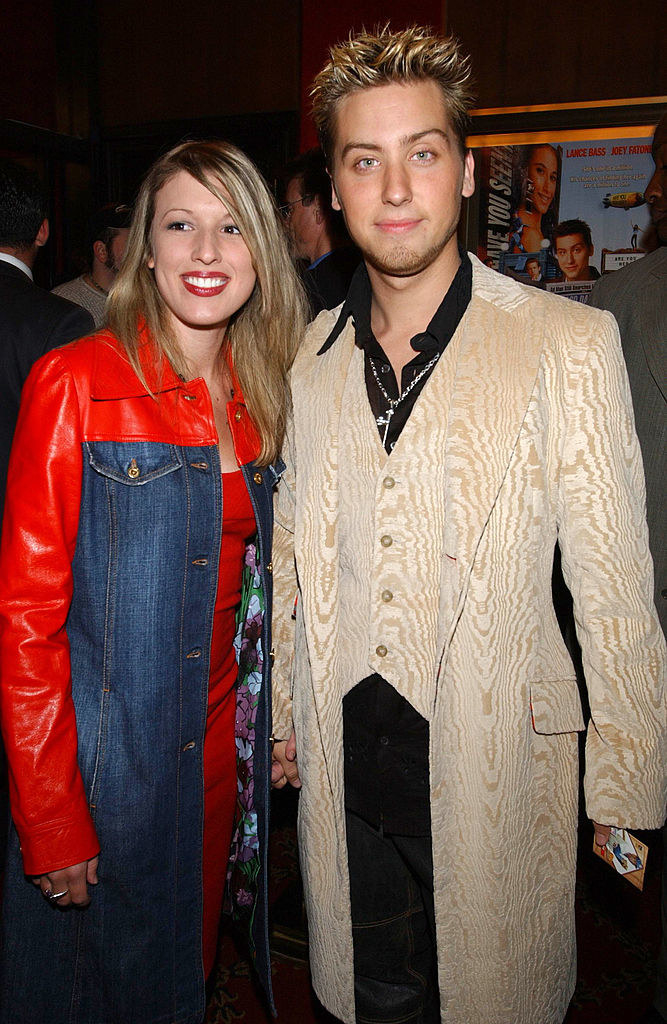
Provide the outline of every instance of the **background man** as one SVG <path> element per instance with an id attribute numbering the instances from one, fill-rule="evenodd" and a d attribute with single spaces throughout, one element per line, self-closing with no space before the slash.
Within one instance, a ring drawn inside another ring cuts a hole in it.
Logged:
<path id="1" fill-rule="evenodd" d="M 667 633 L 667 535 L 665 511 L 665 481 L 667 477 L 667 113 L 656 127 L 652 147 L 655 171 L 645 192 L 658 245 L 657 249 L 620 271 L 603 276 L 593 290 L 589 304 L 611 311 L 619 324 L 622 345 L 630 382 L 637 431 L 642 451 L 646 481 L 646 502 L 650 544 L 655 570 L 655 601 L 663 631 Z M 663 833 L 662 928 L 663 936 L 659 959 L 654 1006 L 641 1024 L 664 1024 L 667 1019 L 667 829 Z"/>
<path id="2" fill-rule="evenodd" d="M 560 269 L 566 281 L 590 281 L 598 279 L 600 275 L 595 267 L 588 264 L 594 252 L 590 227 L 587 223 L 579 219 L 569 219 L 558 224 L 554 231 L 554 249 Z"/>
<path id="3" fill-rule="evenodd" d="M 50 294 L 33 283 L 32 269 L 38 254 L 48 239 L 47 199 L 39 178 L 21 165 L 4 160 L 0 162 L 0 527 L 2 523 L 9 456 L 18 413 L 22 387 L 34 361 L 47 351 L 93 331 L 93 321 L 88 313 L 68 301 Z M 0 867 L 4 862 L 8 815 L 8 798 L 4 750 L 0 741 Z"/>
<path id="4" fill-rule="evenodd" d="M 47 243 L 49 232 L 46 195 L 38 178 L 23 166 L 3 160 L 0 164 L 0 522 L 2 516 L 9 454 L 17 417 L 22 387 L 32 365 L 45 352 L 93 331 L 93 321 L 89 314 L 69 301 L 52 295 L 35 285 L 32 278 L 32 269 L 39 251 Z"/>
<path id="5" fill-rule="evenodd" d="M 92 261 L 89 269 L 80 276 L 62 284 L 53 289 L 53 293 L 76 303 L 90 312 L 98 329 L 104 323 L 106 299 L 121 265 L 127 242 L 131 217 L 131 209 L 123 204 L 111 204 L 102 208 L 91 218 L 88 231 L 89 245 L 92 251 Z"/>
<path id="6" fill-rule="evenodd" d="M 292 375 L 294 420 L 278 502 L 274 577 L 276 779 L 295 778 L 294 741 L 284 742 L 294 724 L 302 782 L 299 828 L 314 987 L 327 1008 L 347 1022 L 401 1020 L 463 1024 L 558 1024 L 566 1012 L 575 981 L 573 899 L 578 797 L 577 732 L 583 725 L 574 671 L 557 626 L 551 599 L 553 548 L 558 535 L 565 577 L 574 598 L 592 713 L 587 746 L 586 806 L 602 845 L 612 824 L 649 828 L 663 822 L 664 642 L 652 607 L 641 468 L 616 326 L 610 316 L 500 276 L 457 248 L 456 233 L 462 199 L 473 194 L 474 161 L 464 142 L 471 100 L 468 64 L 453 43 L 416 29 L 360 35 L 336 46 L 314 86 L 314 115 L 333 182 L 334 200 L 364 257 L 341 310 L 321 313 L 298 352 Z M 294 673 L 287 666 L 292 609 L 297 619 Z"/>
<path id="7" fill-rule="evenodd" d="M 305 262 L 304 281 L 314 317 L 321 309 L 334 307 L 344 300 L 353 273 L 360 261 L 360 254 L 351 243 L 344 226 L 340 213 L 333 210 L 331 200 L 331 182 L 326 170 L 324 156 L 319 148 L 314 148 L 299 156 L 287 166 L 285 173 L 286 187 L 284 212 L 296 256 Z"/>
<path id="8" fill-rule="evenodd" d="M 539 262 L 537 259 L 533 258 L 526 261 L 526 269 L 530 278 L 531 282 L 537 283 L 542 281 L 542 274 Z"/>

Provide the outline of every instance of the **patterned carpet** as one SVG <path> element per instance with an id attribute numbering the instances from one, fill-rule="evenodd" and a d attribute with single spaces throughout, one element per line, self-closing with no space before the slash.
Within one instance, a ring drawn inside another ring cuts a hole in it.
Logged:
<path id="1" fill-rule="evenodd" d="M 577 883 L 578 985 L 564 1024 L 634 1024 L 651 1003 L 656 953 L 659 945 L 659 919 L 661 846 L 660 833 L 639 833 L 650 848 L 644 892 L 640 893 L 591 853 L 592 836 L 588 822 L 582 822 Z M 206 1024 L 266 1024 L 270 1020 L 249 968 L 228 930 L 222 932 Z M 307 965 L 276 955 L 273 964 L 273 980 L 279 1024 L 334 1024 L 334 1020 L 317 1002 L 310 987 Z M 296 878 L 296 850 L 294 826 L 294 799 L 290 794 L 276 793 L 271 845 L 271 897 L 273 905 Z"/>

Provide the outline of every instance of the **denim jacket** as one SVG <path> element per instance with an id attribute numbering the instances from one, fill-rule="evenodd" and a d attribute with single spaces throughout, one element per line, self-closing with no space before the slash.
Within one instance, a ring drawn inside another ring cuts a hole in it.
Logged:
<path id="1" fill-rule="evenodd" d="M 166 365 L 154 386 L 159 400 L 149 396 L 110 333 L 101 333 L 49 354 L 37 363 L 26 385 L 10 466 L 0 569 L 0 665 L 4 738 L 8 751 L 13 824 L 5 883 L 0 1021 L 10 1024 L 195 1024 L 203 1019 L 205 1004 L 201 941 L 204 796 L 203 765 L 211 640 L 222 523 L 222 480 L 212 405 L 203 379 L 183 383 Z M 236 646 L 239 667 L 236 726 L 239 802 L 229 862 L 228 904 L 248 925 L 251 950 L 272 1006 L 267 929 L 266 877 L 270 759 L 270 644 L 272 492 L 281 469 L 255 467 L 256 437 L 238 389 L 227 410 L 235 448 L 255 513 L 258 534 L 247 547 Z M 62 912 L 48 905 L 22 873 L 37 874 L 93 857 L 100 849 L 99 880 L 87 910 Z"/>

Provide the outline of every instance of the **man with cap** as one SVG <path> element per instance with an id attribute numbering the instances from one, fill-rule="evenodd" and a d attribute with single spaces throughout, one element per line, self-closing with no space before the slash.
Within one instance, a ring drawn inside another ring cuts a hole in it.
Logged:
<path id="1" fill-rule="evenodd" d="M 131 212 L 128 206 L 121 204 L 110 204 L 103 207 L 91 218 L 88 236 L 92 251 L 92 262 L 89 270 L 78 277 L 64 283 L 53 289 L 53 293 L 69 300 L 88 310 L 93 317 L 96 329 L 103 325 L 105 314 L 106 299 L 121 265 L 127 242 Z"/>

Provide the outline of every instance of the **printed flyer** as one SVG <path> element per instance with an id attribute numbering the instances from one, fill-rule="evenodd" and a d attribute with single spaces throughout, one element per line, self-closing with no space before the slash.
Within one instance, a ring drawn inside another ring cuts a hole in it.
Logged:
<path id="1" fill-rule="evenodd" d="M 615 270 L 644 255 L 644 238 L 651 222 L 643 195 L 653 173 L 650 128 L 644 137 L 540 141 L 527 145 L 495 145 L 475 150 L 476 170 L 479 192 L 479 229 L 476 254 L 488 265 L 522 281 L 585 302 L 599 274 Z"/>

